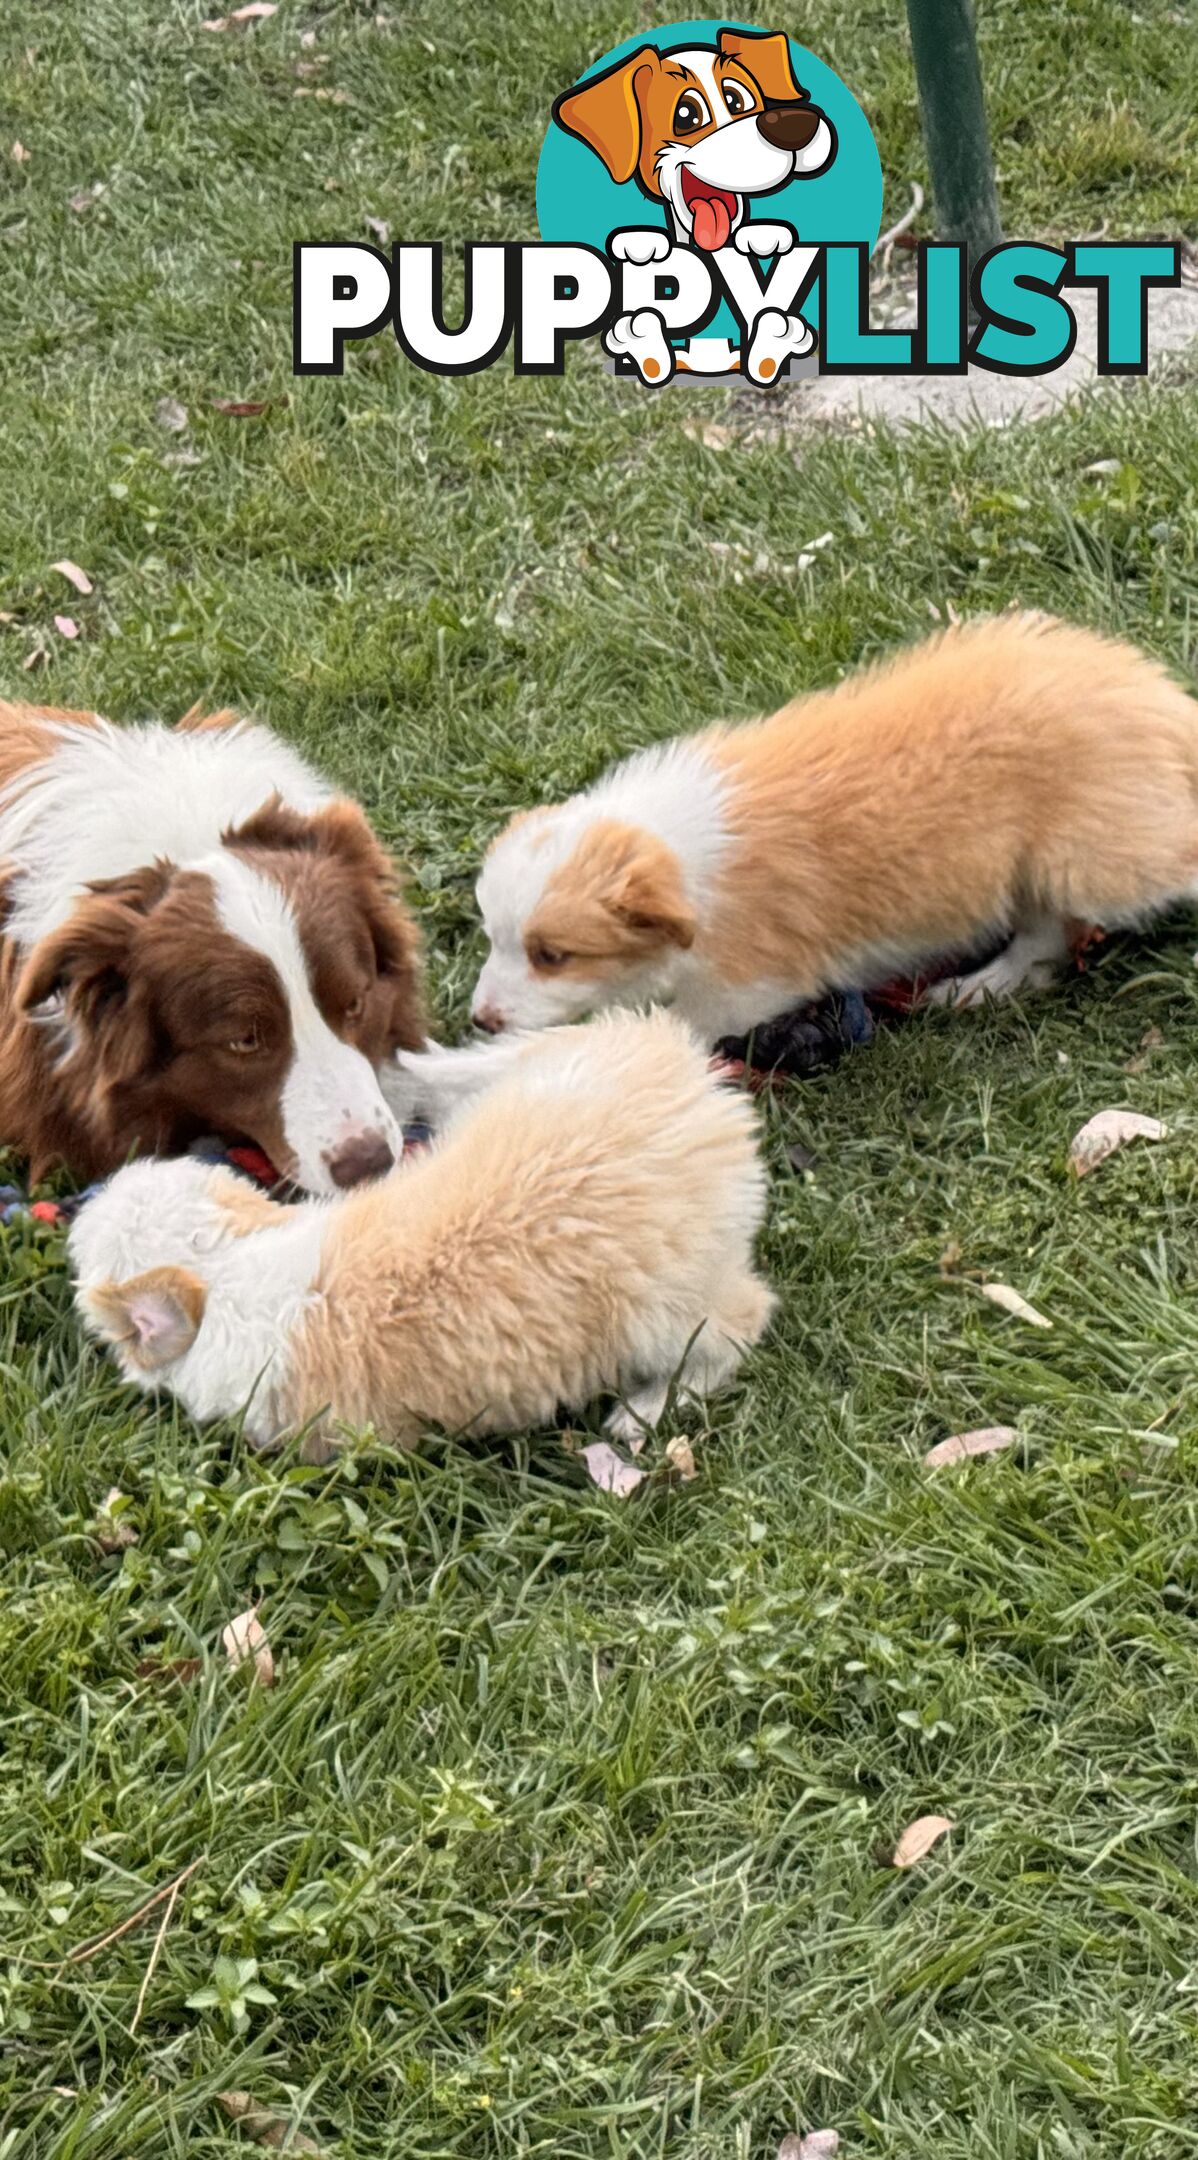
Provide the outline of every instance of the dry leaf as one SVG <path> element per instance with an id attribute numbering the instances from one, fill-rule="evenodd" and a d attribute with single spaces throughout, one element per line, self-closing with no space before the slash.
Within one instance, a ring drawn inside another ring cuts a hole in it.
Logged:
<path id="1" fill-rule="evenodd" d="M 367 229 L 376 237 L 381 247 L 386 248 L 391 244 L 391 228 L 388 222 L 384 219 L 368 216 L 364 221 Z"/>
<path id="2" fill-rule="evenodd" d="M 97 1512 L 95 1529 L 93 1533 L 101 1551 L 106 1554 L 116 1553 L 138 1543 L 138 1533 L 135 1527 L 121 1515 L 113 1515 L 114 1506 L 126 1499 L 120 1489 L 114 1487 L 109 1490 Z"/>
<path id="3" fill-rule="evenodd" d="M 264 1688 L 274 1685 L 274 1663 L 268 1639 L 253 1607 L 233 1619 L 222 1631 L 221 1640 L 231 1666 L 237 1668 L 251 1660 L 254 1666 L 256 1678 Z"/>
<path id="4" fill-rule="evenodd" d="M 1016 1291 L 1005 1283 L 989 1282 L 980 1286 L 982 1296 L 1000 1308 L 1038 1328 L 1051 1329 L 1054 1323 L 1042 1314 Z"/>
<path id="5" fill-rule="evenodd" d="M 1106 476 L 1117 474 L 1121 469 L 1121 460 L 1114 458 L 1096 460 L 1082 468 L 1083 476 Z"/>
<path id="6" fill-rule="evenodd" d="M 945 1834 L 954 1827 L 952 1820 L 944 1816 L 932 1814 L 918 1818 L 905 1829 L 898 1841 L 892 1857 L 892 1866 L 901 1869 L 909 1868 L 925 1857 Z"/>
<path id="7" fill-rule="evenodd" d="M 784 2138 L 778 2152 L 777 2160 L 833 2160 L 839 2149 L 840 2139 L 837 2131 L 825 2129 L 810 2132 L 805 2135 L 793 2133 Z"/>
<path id="8" fill-rule="evenodd" d="M 151 1656 L 140 1660 L 135 1670 L 138 1679 L 159 1683 L 187 1684 L 202 1672 L 203 1662 L 200 1657 L 189 1657 L 165 1660 Z"/>
<path id="9" fill-rule="evenodd" d="M 68 559 L 60 559 L 51 565 L 51 568 L 61 574 L 80 594 L 87 596 L 93 592 L 93 583 L 84 571 L 76 564 Z"/>
<path id="10" fill-rule="evenodd" d="M 155 420 L 160 427 L 170 432 L 181 433 L 187 429 L 189 416 L 186 408 L 175 398 L 166 395 L 158 401 L 155 408 Z"/>
<path id="11" fill-rule="evenodd" d="M 607 1442 L 600 1441 L 586 1445 L 578 1451 L 585 1463 L 589 1476 L 599 1489 L 613 1494 L 617 1497 L 626 1498 L 644 1481 L 646 1472 L 626 1463 Z"/>
<path id="12" fill-rule="evenodd" d="M 12 145 L 10 154 L 13 161 L 19 164 L 23 164 L 29 162 L 32 153 L 17 139 Z"/>
<path id="13" fill-rule="evenodd" d="M 270 400 L 239 400 L 223 398 L 217 398 L 210 401 L 212 408 L 224 416 L 241 418 L 258 416 L 269 409 Z"/>
<path id="14" fill-rule="evenodd" d="M 683 432 L 690 438 L 699 442 L 705 447 L 717 452 L 725 450 L 735 439 L 733 431 L 720 423 L 711 421 L 690 420 L 684 423 Z"/>
<path id="15" fill-rule="evenodd" d="M 666 1461 L 682 1482 L 689 1482 L 695 1479 L 698 1475 L 691 1445 L 684 1436 L 675 1436 L 666 1444 L 665 1455 Z"/>
<path id="16" fill-rule="evenodd" d="M 200 27 L 211 32 L 223 32 L 233 28 L 244 27 L 253 21 L 272 17 L 277 11 L 276 0 L 248 0 L 248 4 L 242 6 L 226 16 L 204 20 Z"/>
<path id="17" fill-rule="evenodd" d="M 310 49 L 315 45 L 317 34 L 316 29 L 307 29 L 301 35 L 299 41 L 301 48 Z"/>
<path id="18" fill-rule="evenodd" d="M 933 1446 L 923 1457 L 924 1466 L 936 1468 L 956 1463 L 972 1457 L 1002 1450 L 1014 1444 L 1020 1438 L 1016 1429 L 1003 1426 L 993 1426 L 951 1436 Z"/>
<path id="19" fill-rule="evenodd" d="M 31 650 L 22 663 L 22 670 L 29 673 L 47 662 L 48 656 L 46 648 L 41 645 L 37 645 Z"/>
<path id="20" fill-rule="evenodd" d="M 88 211 L 105 191 L 105 184 L 97 181 L 89 188 L 78 192 L 69 198 L 69 208 L 75 213 L 81 215 Z"/>
<path id="21" fill-rule="evenodd" d="M 64 639 L 73 640 L 77 638 L 79 634 L 78 626 L 74 619 L 66 615 L 56 614 L 53 619 L 55 628 Z"/>
<path id="22" fill-rule="evenodd" d="M 1125 1143 L 1138 1137 L 1157 1142 L 1166 1137 L 1168 1128 L 1157 1119 L 1122 1109 L 1109 1109 L 1096 1114 L 1075 1134 L 1069 1149 L 1070 1166 L 1078 1177 L 1085 1176 Z"/>
<path id="23" fill-rule="evenodd" d="M 301 2154 L 319 2154 L 321 2150 L 315 2141 L 269 2109 L 256 2102 L 248 2092 L 232 2090 L 216 2094 L 217 2101 L 231 2119 L 238 2122 L 252 2139 L 262 2145 Z"/>

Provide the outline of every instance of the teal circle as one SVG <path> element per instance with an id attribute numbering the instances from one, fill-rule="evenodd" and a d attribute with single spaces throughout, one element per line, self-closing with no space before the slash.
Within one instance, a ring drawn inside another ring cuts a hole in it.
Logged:
<path id="1" fill-rule="evenodd" d="M 864 242 L 872 252 L 880 230 L 883 194 L 881 162 L 870 125 L 855 98 L 835 72 L 807 48 L 787 38 L 794 77 L 833 123 L 837 138 L 837 152 L 827 171 L 809 179 L 797 179 L 760 200 L 762 217 L 791 223 L 803 243 Z M 551 120 L 541 151 L 536 177 L 536 213 L 543 241 L 584 243 L 605 251 L 611 232 L 632 226 L 667 229 L 665 205 L 644 195 L 634 181 L 615 183 L 595 151 Z M 662 52 L 685 45 L 714 45 L 720 28 L 760 32 L 761 26 L 726 18 L 700 18 L 659 26 L 621 42 L 578 77 L 582 82 L 650 44 Z M 737 337 L 736 324 L 724 305 L 704 334 Z M 803 312 L 815 323 L 819 313 L 814 294 Z"/>

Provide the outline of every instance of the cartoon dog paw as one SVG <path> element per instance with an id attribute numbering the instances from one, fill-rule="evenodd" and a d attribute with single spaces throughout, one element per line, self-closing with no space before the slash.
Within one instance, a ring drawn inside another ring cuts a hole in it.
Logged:
<path id="1" fill-rule="evenodd" d="M 671 241 L 667 232 L 656 228 L 632 228 L 612 233 L 609 243 L 610 253 L 614 259 L 642 265 L 666 259 L 671 251 Z"/>
<path id="2" fill-rule="evenodd" d="M 765 221 L 752 221 L 741 225 L 734 236 L 733 246 L 743 255 L 765 257 L 787 254 L 796 246 L 797 238 L 794 228 L 788 224 Z"/>
<path id="3" fill-rule="evenodd" d="M 631 361 L 646 385 L 660 387 L 670 380 L 675 370 L 675 353 L 667 337 L 663 317 L 653 309 L 642 309 L 633 314 L 619 317 L 604 334 L 603 341 L 606 350 L 618 359 L 625 358 Z"/>
<path id="4" fill-rule="evenodd" d="M 757 319 L 746 361 L 746 372 L 755 383 L 763 384 L 775 381 L 789 357 L 799 357 L 811 351 L 815 343 L 814 332 L 801 316 L 785 314 L 777 309 L 765 309 Z"/>

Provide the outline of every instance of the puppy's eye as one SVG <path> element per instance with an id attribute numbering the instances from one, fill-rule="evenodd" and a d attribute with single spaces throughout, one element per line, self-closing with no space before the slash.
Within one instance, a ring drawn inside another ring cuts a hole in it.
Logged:
<path id="1" fill-rule="evenodd" d="M 227 1049 L 235 1055 L 244 1057 L 256 1054 L 262 1047 L 262 1038 L 257 1025 L 252 1025 L 244 1031 L 227 1042 Z"/>
<path id="2" fill-rule="evenodd" d="M 560 969 L 567 963 L 571 956 L 568 952 L 544 943 L 538 942 L 529 947 L 529 959 L 534 968 L 550 972 Z"/>
<path id="3" fill-rule="evenodd" d="M 680 136 L 688 135 L 707 125 L 711 117 L 704 99 L 698 92 L 689 91 L 680 98 L 675 110 L 673 125 L 675 133 Z"/>
<path id="4" fill-rule="evenodd" d="M 728 79 L 721 85 L 724 101 L 729 113 L 735 116 L 743 114 L 751 109 L 753 101 L 747 88 L 734 79 Z"/>

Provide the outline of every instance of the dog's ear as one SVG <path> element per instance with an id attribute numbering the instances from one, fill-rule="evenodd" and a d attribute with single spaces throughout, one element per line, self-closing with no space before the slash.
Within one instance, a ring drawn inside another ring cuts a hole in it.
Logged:
<path id="1" fill-rule="evenodd" d="M 639 99 L 645 86 L 662 67 L 661 55 L 648 45 L 627 60 L 587 80 L 559 97 L 552 108 L 553 117 L 561 127 L 587 144 L 601 158 L 613 180 L 621 184 L 631 179 L 636 171 L 642 147 L 642 120 Z"/>
<path id="2" fill-rule="evenodd" d="M 756 82 L 766 102 L 791 103 L 805 99 L 806 93 L 796 80 L 792 71 L 788 39 L 784 33 L 745 32 L 723 28 L 718 33 L 717 44 L 720 55 L 738 60 Z"/>
<path id="3" fill-rule="evenodd" d="M 81 1301 L 94 1332 L 104 1341 L 120 1350 L 123 1362 L 149 1374 L 181 1358 L 195 1342 L 204 1314 L 208 1287 L 199 1276 L 180 1266 L 160 1266 L 120 1283 L 108 1280 L 85 1290 Z"/>
<path id="4" fill-rule="evenodd" d="M 662 842 L 654 841 L 646 843 L 623 872 L 606 903 L 617 920 L 638 937 L 653 943 L 671 943 L 686 951 L 693 945 L 697 929 L 696 917 L 686 895 L 678 860 Z"/>
<path id="5" fill-rule="evenodd" d="M 167 890 L 175 871 L 172 863 L 160 862 L 143 867 L 122 878 L 94 882 L 63 924 L 40 940 L 31 952 L 16 984 L 16 1008 L 27 1013 L 57 994 L 68 996 L 93 1018 L 123 1001 L 128 987 L 130 958 L 139 930 Z"/>

